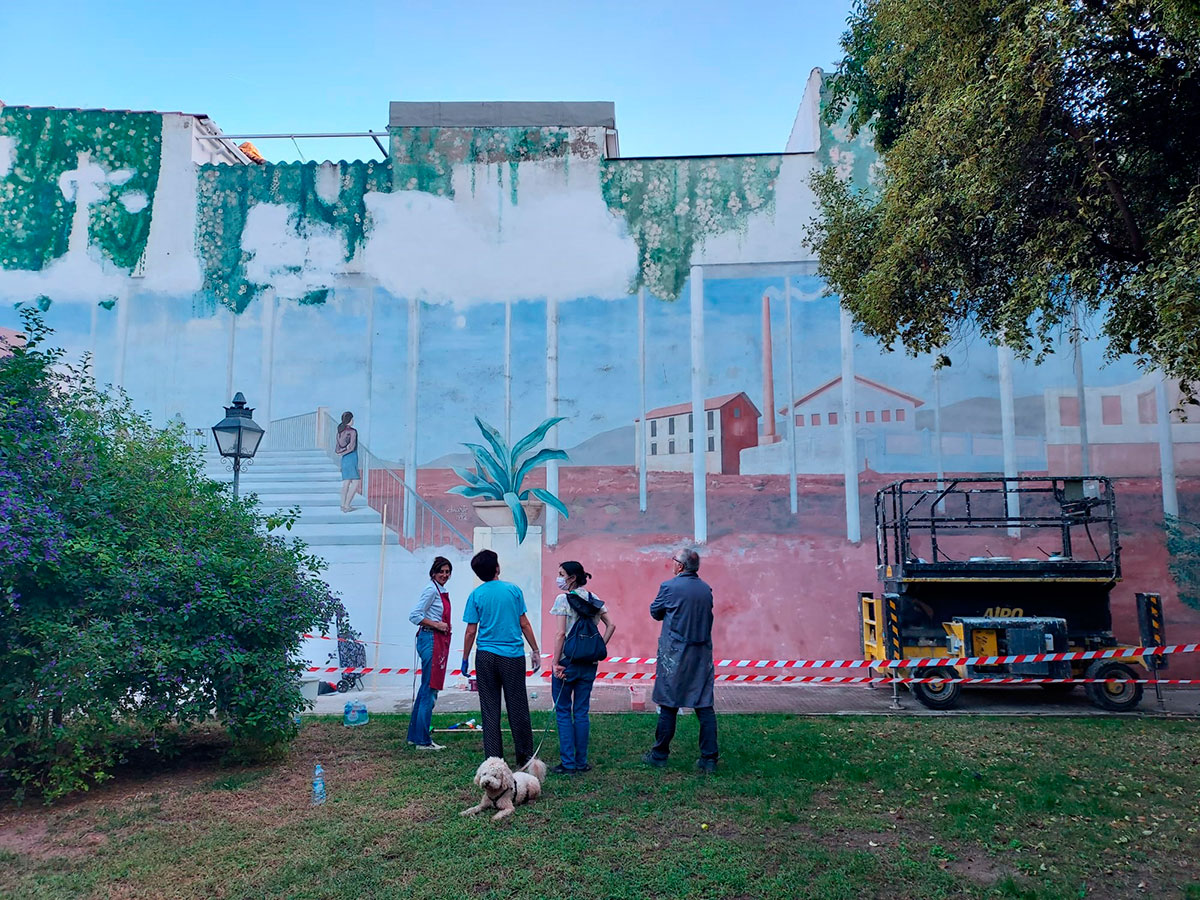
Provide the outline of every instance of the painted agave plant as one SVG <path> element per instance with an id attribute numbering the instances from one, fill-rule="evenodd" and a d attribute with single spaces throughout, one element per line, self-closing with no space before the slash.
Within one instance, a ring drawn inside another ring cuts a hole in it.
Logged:
<path id="1" fill-rule="evenodd" d="M 450 488 L 448 492 L 470 498 L 503 501 L 510 507 L 520 544 L 525 539 L 529 522 L 521 501 L 537 499 L 554 508 L 564 516 L 568 516 L 567 508 L 560 499 L 548 490 L 541 488 L 522 489 L 522 484 L 527 474 L 535 468 L 552 460 L 568 460 L 567 453 L 559 449 L 544 448 L 533 452 L 535 447 L 552 427 L 565 419 L 561 417 L 548 418 L 510 448 L 497 430 L 476 416 L 475 421 L 488 445 L 463 443 L 475 457 L 476 471 L 454 466 L 454 472 L 466 483 Z"/>

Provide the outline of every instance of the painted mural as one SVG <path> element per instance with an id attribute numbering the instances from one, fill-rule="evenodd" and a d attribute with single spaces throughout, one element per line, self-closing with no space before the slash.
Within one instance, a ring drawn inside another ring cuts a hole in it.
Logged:
<path id="1" fill-rule="evenodd" d="M 1104 474 L 1117 479 L 1126 578 L 1113 596 L 1118 636 L 1135 637 L 1134 590 L 1163 591 L 1172 639 L 1198 639 L 1200 614 L 1175 588 L 1164 527 L 1164 433 L 1174 458 L 1168 488 L 1184 519 L 1200 518 L 1200 420 L 1180 416 L 1178 391 L 1126 360 L 1106 361 L 1093 323 L 1084 322 L 1078 348 L 1064 332 L 1060 352 L 1034 366 L 968 335 L 944 350 L 950 364 L 890 351 L 855 333 L 819 279 L 802 238 L 814 209 L 807 176 L 825 164 L 868 184 L 877 168 L 869 147 L 819 123 L 820 75 L 811 81 L 784 154 L 647 160 L 609 157 L 606 125 L 391 128 L 388 161 L 311 164 L 217 164 L 195 118 L 171 114 L 0 108 L 0 334 L 19 328 L 19 308 L 36 303 L 70 354 L 89 354 L 97 381 L 123 388 L 159 421 L 183 420 L 200 444 L 234 391 L 243 391 L 268 437 L 243 483 L 269 506 L 302 506 L 297 533 L 331 562 L 330 577 L 366 637 L 386 641 L 381 665 L 410 663 L 412 639 L 405 615 L 436 552 L 453 558 L 456 599 L 471 590 L 467 561 L 483 526 L 474 502 L 527 459 L 516 501 L 540 501 L 507 574 L 518 570 L 532 600 L 550 598 L 559 561 L 583 560 L 619 624 L 621 655 L 653 655 L 654 630 L 637 627 L 678 543 L 701 542 L 702 573 L 717 590 L 717 654 L 734 657 L 855 657 L 858 653 L 857 590 L 875 590 L 873 493 L 897 477 L 990 473 Z M 359 480 L 347 503 L 337 424 L 352 413 Z"/>

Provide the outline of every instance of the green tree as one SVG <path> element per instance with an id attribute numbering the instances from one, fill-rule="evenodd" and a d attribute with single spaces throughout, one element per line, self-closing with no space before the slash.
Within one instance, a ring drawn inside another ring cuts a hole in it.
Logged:
<path id="1" fill-rule="evenodd" d="M 1200 378 L 1200 90 L 1200 6 L 1193 0 L 865 0 L 857 6 L 842 42 L 845 55 L 830 83 L 824 119 L 872 129 L 885 169 L 875 185 L 845 184 L 829 169 L 813 178 L 822 216 L 810 232 L 822 274 L 867 333 L 915 353 L 938 351 L 968 329 L 1034 356 L 1052 349 L 1074 310 L 1100 315 L 1110 356 L 1133 352 L 1143 366 L 1159 367 L 1191 384 Z"/>
<path id="2" fill-rule="evenodd" d="M 49 334 L 36 311 L 25 316 L 28 343 L 0 359 L 0 670 L 0 780 L 38 787 L 47 799 L 84 787 L 107 774 L 125 749 L 214 717 L 228 729 L 240 753 L 257 754 L 284 746 L 295 733 L 291 715 L 300 708 L 297 653 L 303 633 L 324 628 L 342 608 L 318 576 L 321 564 L 299 544 L 266 534 L 280 520 L 261 516 L 253 498 L 234 500 L 229 488 L 203 477 L 200 455 L 182 441 L 182 426 L 160 431 L 131 409 L 127 398 L 99 392 L 85 375 L 62 364 L 62 352 L 45 348 Z"/>

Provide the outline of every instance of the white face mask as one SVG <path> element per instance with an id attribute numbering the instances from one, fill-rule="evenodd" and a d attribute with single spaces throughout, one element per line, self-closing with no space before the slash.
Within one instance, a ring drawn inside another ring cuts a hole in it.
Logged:
<path id="1" fill-rule="evenodd" d="M 566 590 L 567 586 L 567 579 L 562 576 L 558 576 L 556 580 L 556 586 L 561 590 Z"/>

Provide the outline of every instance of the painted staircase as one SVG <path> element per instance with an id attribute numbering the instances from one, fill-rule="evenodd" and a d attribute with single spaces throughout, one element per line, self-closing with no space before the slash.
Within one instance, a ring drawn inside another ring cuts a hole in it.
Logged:
<path id="1" fill-rule="evenodd" d="M 249 467 L 243 468 L 240 478 L 241 495 L 257 493 L 263 512 L 285 511 L 295 505 L 301 508 L 301 515 L 290 532 L 280 528 L 278 533 L 301 539 L 313 547 L 348 545 L 378 545 L 381 539 L 382 523 L 380 514 L 367 506 L 364 496 L 356 495 L 351 513 L 343 513 L 340 509 L 341 481 L 339 467 L 321 450 L 264 450 L 257 454 Z M 211 479 L 228 483 L 232 481 L 232 473 L 213 450 L 206 453 L 205 474 Z"/>

